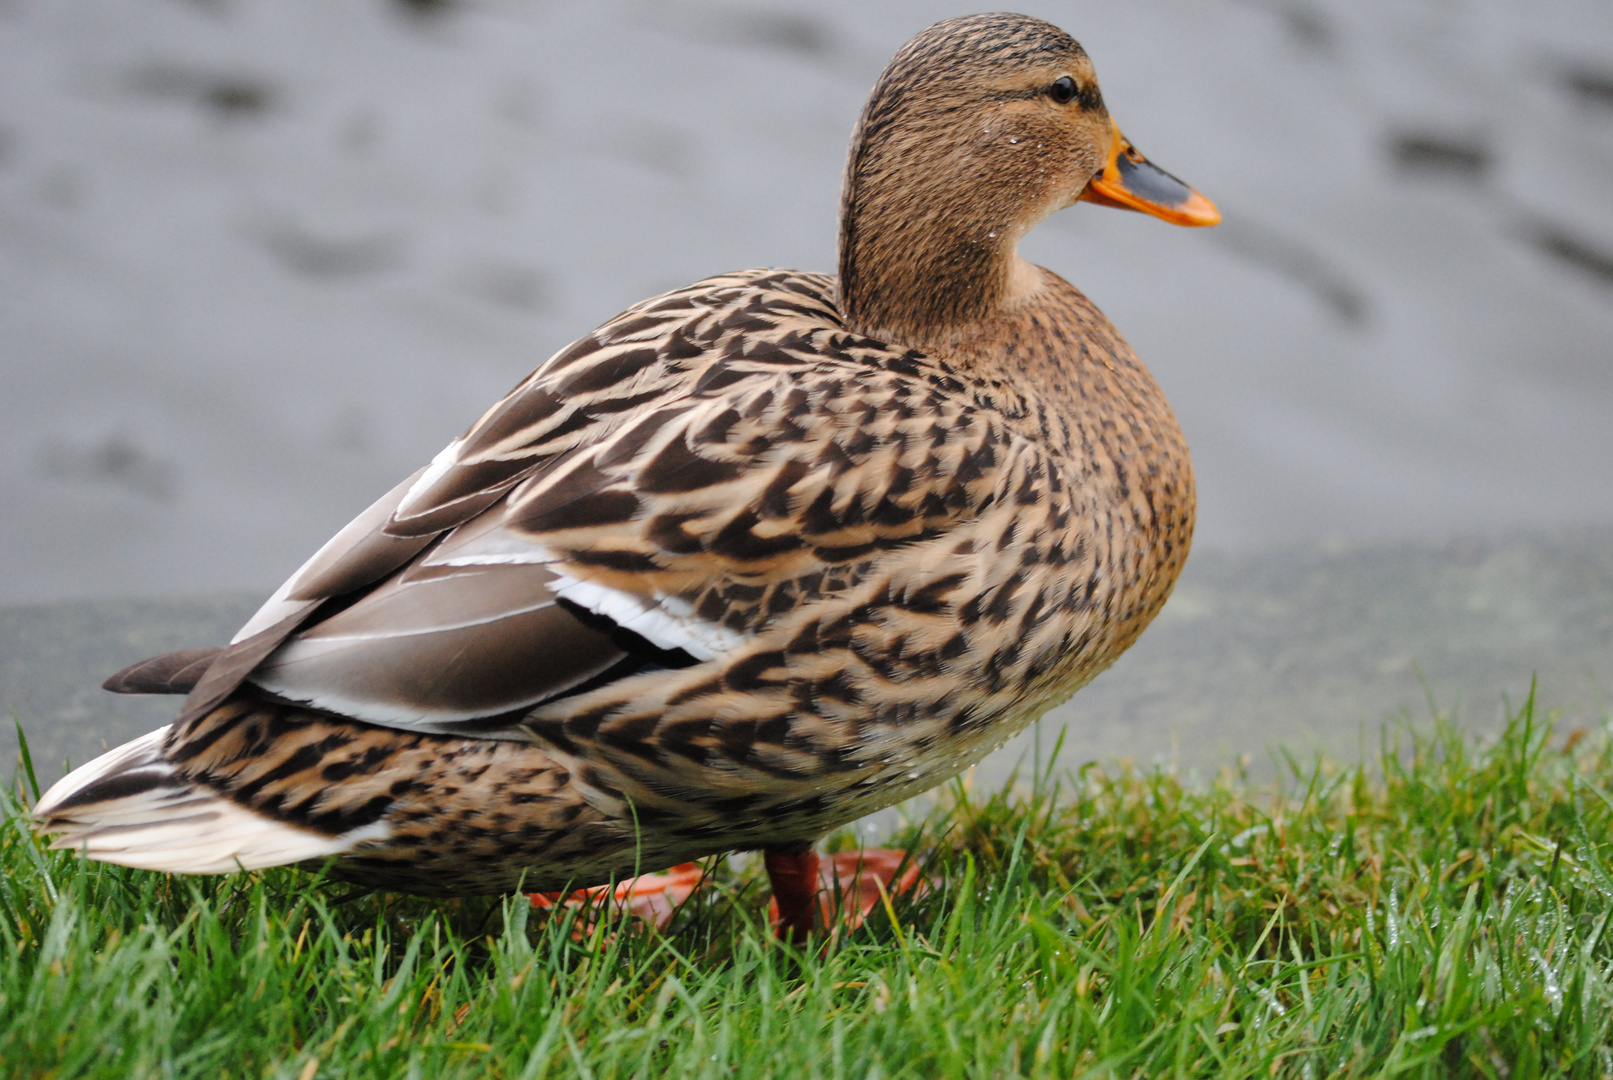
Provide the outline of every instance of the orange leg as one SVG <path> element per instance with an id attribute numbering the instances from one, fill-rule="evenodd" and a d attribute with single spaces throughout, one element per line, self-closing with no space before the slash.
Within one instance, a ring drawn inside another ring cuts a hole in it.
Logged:
<path id="1" fill-rule="evenodd" d="M 779 917 L 775 932 L 778 937 L 797 945 L 804 944 L 814 928 L 818 905 L 817 898 L 820 886 L 820 859 L 812 847 L 801 851 L 769 850 L 764 851 L 764 863 L 773 891 Z"/>

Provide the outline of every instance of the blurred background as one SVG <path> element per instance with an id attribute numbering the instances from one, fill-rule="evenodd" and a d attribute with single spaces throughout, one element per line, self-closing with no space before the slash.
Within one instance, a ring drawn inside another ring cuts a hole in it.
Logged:
<path id="1" fill-rule="evenodd" d="M 0 0 L 0 606 L 92 598 L 264 594 L 359 509 L 426 460 L 546 356 L 637 299 L 720 271 L 763 264 L 833 270 L 838 185 L 848 135 L 870 85 L 895 48 L 932 21 L 969 10 L 954 3 L 796 0 L 559 3 L 521 0 Z M 1487 567 L 1489 537 L 1613 536 L 1613 4 L 1595 0 L 1129 0 L 1023 3 L 1021 8 L 1069 29 L 1093 56 L 1111 112 L 1139 148 L 1219 203 L 1226 224 L 1203 232 L 1087 205 L 1056 215 L 1027 240 L 1025 252 L 1086 290 L 1128 336 L 1173 401 L 1194 452 L 1202 507 L 1192 575 L 1231 566 L 1212 586 L 1260 585 L 1263 554 L 1450 543 Z M 1607 603 L 1575 634 L 1613 632 Z M 1398 582 L 1434 581 L 1412 558 Z M 1552 595 L 1583 595 L 1571 572 Z"/>

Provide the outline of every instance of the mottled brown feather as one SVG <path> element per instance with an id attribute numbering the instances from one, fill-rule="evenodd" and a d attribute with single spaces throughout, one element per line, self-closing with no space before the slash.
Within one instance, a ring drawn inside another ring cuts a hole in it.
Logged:
<path id="1" fill-rule="evenodd" d="M 1077 197 L 1101 164 L 1112 131 L 1086 55 L 1066 34 L 1034 19 L 995 15 L 939 23 L 900 52 L 876 87 L 854 137 L 843 201 L 840 278 L 773 269 L 721 275 L 640 303 L 555 355 L 484 415 L 432 468 L 394 491 L 291 583 L 286 595 L 308 604 L 229 650 L 198 687 L 161 751 L 179 777 L 293 828 L 336 837 L 383 825 L 335 863 L 334 874 L 370 884 L 441 894 L 577 885 L 733 848 L 796 848 L 840 824 L 924 790 L 973 762 L 1112 663 L 1160 610 L 1187 556 L 1195 515 L 1192 471 L 1179 428 L 1157 385 L 1112 325 L 1076 288 L 1016 255 L 1024 230 Z M 561 695 L 503 716 L 435 735 L 304 709 L 242 687 L 264 642 L 364 639 L 349 685 L 424 705 L 501 680 L 459 660 L 484 628 L 558 597 L 577 581 L 729 635 L 708 661 L 660 663 L 607 632 L 582 660 L 541 659 L 517 646 L 496 664 L 554 664 L 513 684 L 551 686 Z M 387 649 L 388 603 L 453 590 L 445 610 L 408 609 L 454 650 Z M 1043 89 L 1063 74 L 1080 84 L 1074 103 L 1060 112 Z"/>
<path id="2" fill-rule="evenodd" d="M 407 890 L 449 892 L 511 887 L 526 873 L 528 886 L 548 888 L 723 849 L 798 842 L 927 787 L 979 757 L 1114 661 L 1158 611 L 1185 558 L 1192 525 L 1192 478 L 1179 432 L 1152 380 L 1107 322 L 1078 292 L 1050 274 L 1047 298 L 1019 321 L 1044 330 L 1012 339 L 1017 366 L 994 377 L 835 331 L 826 311 L 829 278 L 761 271 L 703 282 L 681 293 L 703 318 L 722 297 L 741 307 L 777 291 L 825 322 L 815 356 L 727 384 L 720 399 L 673 414 L 656 437 L 714 461 L 743 461 L 742 475 L 701 488 L 637 493 L 647 508 L 623 521 L 532 534 L 567 556 L 618 551 L 646 555 L 652 576 L 754 637 L 734 655 L 684 669 L 639 674 L 537 709 L 524 722 L 531 744 L 412 734 L 245 700 L 175 728 L 168 742 L 184 774 L 277 819 L 331 831 L 361 826 L 382 807 L 397 835 L 336 866 L 336 874 Z M 800 550 L 758 558 L 712 550 L 736 520 L 754 536 L 782 505 Z M 551 473 L 513 491 L 506 518 L 522 523 L 564 480 Z M 590 485 L 628 484 L 664 452 L 655 442 L 596 474 Z M 698 439 L 698 417 L 755 411 L 754 427 L 729 422 L 723 440 Z M 671 547 L 656 541 L 656 522 L 674 511 L 693 523 Z M 767 491 L 787 461 L 807 467 L 782 504 Z M 641 578 L 583 561 L 572 568 L 615 583 Z M 894 527 L 871 520 L 885 503 L 913 511 Z M 865 549 L 837 564 L 815 553 L 828 544 Z M 633 310 L 595 334 L 607 356 L 612 326 L 637 319 Z M 591 440 L 586 461 L 609 457 L 609 437 Z M 769 437 L 792 412 L 799 438 Z M 721 354 L 681 377 L 696 382 Z M 1060 338 L 1086 344 L 1074 353 L 1059 348 Z M 781 333 L 801 332 L 797 313 Z M 586 369 L 586 353 L 562 369 Z"/>

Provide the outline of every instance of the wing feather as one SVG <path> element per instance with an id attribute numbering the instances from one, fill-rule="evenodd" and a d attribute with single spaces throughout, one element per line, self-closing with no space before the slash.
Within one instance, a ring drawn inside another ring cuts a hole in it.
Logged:
<path id="1" fill-rule="evenodd" d="M 424 468 L 358 517 L 275 594 L 193 691 L 182 721 L 218 704 L 245 678 L 275 695 L 376 723 L 421 730 L 458 731 L 545 701 L 615 671 L 631 674 L 664 664 L 715 660 L 747 645 L 793 607 L 843 596 L 875 565 L 983 510 L 997 497 L 1009 435 L 994 412 L 977 408 L 950 373 L 918 354 L 851 335 L 838 323 L 830 277 L 752 270 L 708 281 L 644 302 L 551 358 Z M 519 736 L 482 723 L 479 732 Z"/>
<path id="2" fill-rule="evenodd" d="M 224 650 L 222 645 L 174 651 L 144 660 L 118 671 L 103 683 L 103 688 L 113 693 L 126 694 L 188 694 Z"/>

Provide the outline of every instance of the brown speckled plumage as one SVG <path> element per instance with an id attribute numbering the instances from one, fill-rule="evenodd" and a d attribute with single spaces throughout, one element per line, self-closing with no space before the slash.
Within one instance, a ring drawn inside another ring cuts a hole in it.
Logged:
<path id="1" fill-rule="evenodd" d="M 771 269 L 726 274 L 641 303 L 548 360 L 433 463 L 379 502 L 297 574 L 210 669 L 167 734 L 41 803 L 43 826 L 98 857 L 153 866 L 94 843 L 97 808 L 124 798 L 132 821 L 158 800 L 224 799 L 209 811 L 277 822 L 302 860 L 337 853 L 336 876 L 431 895 L 564 887 L 734 849 L 787 848 L 930 787 L 973 762 L 1112 663 L 1160 610 L 1188 554 L 1195 503 L 1187 447 L 1157 385 L 1113 327 L 1077 289 L 1014 253 L 1030 224 L 1079 197 L 1103 162 L 1111 128 L 1084 52 L 1058 30 L 1019 16 L 983 16 L 933 27 L 900 52 L 874 92 L 854 140 L 844 201 L 841 278 Z M 127 673 L 123 689 L 189 689 L 201 661 L 193 656 Z M 1050 109 L 1040 88 L 1065 73 L 1078 83 L 1075 102 Z"/>

